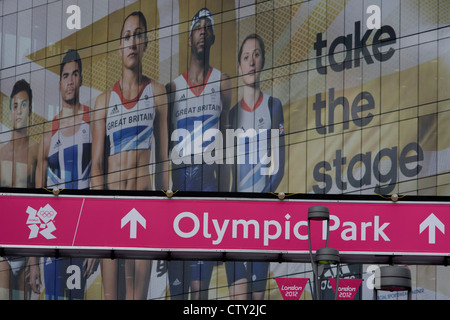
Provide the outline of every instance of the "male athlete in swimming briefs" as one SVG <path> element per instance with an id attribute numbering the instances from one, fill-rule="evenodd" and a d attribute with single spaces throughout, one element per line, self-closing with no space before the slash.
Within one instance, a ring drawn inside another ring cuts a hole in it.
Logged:
<path id="1" fill-rule="evenodd" d="M 62 106 L 60 111 L 46 128 L 40 143 L 36 173 L 36 187 L 67 189 L 88 189 L 91 166 L 91 147 L 90 108 L 80 103 L 79 95 L 82 82 L 82 64 L 80 56 L 76 50 L 68 50 L 64 56 L 60 68 L 60 75 L 59 88 Z M 44 266 L 45 294 L 46 299 L 84 299 L 86 280 L 95 270 L 97 265 L 97 259 L 71 258 L 62 258 L 44 257 Z M 35 272 L 30 278 L 30 283 L 35 292 L 39 292 L 40 283 Z M 30 266 L 37 266 L 38 262 L 37 257 L 33 257 L 29 259 Z"/>
<path id="2" fill-rule="evenodd" d="M 0 187 L 27 188 L 34 188 L 35 174 L 37 159 L 38 144 L 29 138 L 28 129 L 31 117 L 32 109 L 32 91 L 29 84 L 23 78 L 14 84 L 10 98 L 10 119 L 12 123 L 12 130 L 11 139 L 0 148 Z M 27 257 L 0 257 L 0 275 L 0 300 L 17 299 L 17 294 L 23 295 L 25 287 L 24 273 Z"/>
<path id="3" fill-rule="evenodd" d="M 218 164 L 204 164 L 203 154 L 213 140 L 202 140 L 203 135 L 207 130 L 214 129 L 224 130 L 228 117 L 229 108 L 231 101 L 231 84 L 228 76 L 210 65 L 210 50 L 215 41 L 213 16 L 208 9 L 204 8 L 196 13 L 191 22 L 188 42 L 191 52 L 188 70 L 167 85 L 170 99 L 170 123 L 171 141 L 175 142 L 171 152 L 172 166 L 172 189 L 184 191 L 220 191 L 220 173 Z M 200 296 L 200 292 L 207 295 L 207 289 L 214 264 L 214 262 L 193 261 L 192 272 L 183 272 L 183 262 L 170 262 L 169 264 L 169 280 L 172 299 L 186 299 L 189 287 L 191 285 L 191 297 L 195 299 L 200 298 L 204 299 L 206 295 Z M 182 279 L 185 279 L 183 289 Z"/>
<path id="4" fill-rule="evenodd" d="M 279 130 L 279 160 L 272 159 L 272 163 L 278 161 L 273 167 L 277 167 L 272 172 L 268 170 L 263 175 L 264 161 L 260 158 L 259 145 L 253 149 L 258 157 L 254 163 L 250 163 L 249 158 L 253 155 L 248 154 L 245 163 L 237 164 L 233 171 L 233 190 L 240 192 L 266 192 L 275 191 L 283 177 L 285 157 L 284 146 L 284 129 L 283 110 L 280 100 L 260 91 L 260 74 L 264 66 L 265 58 L 264 42 L 258 34 L 251 34 L 245 38 L 241 45 L 238 56 L 238 70 L 243 82 L 243 98 L 230 110 L 230 127 L 234 129 L 251 130 L 253 129 L 260 133 L 267 129 L 267 148 L 271 147 L 270 138 L 272 129 Z M 268 274 L 269 263 L 263 262 L 226 262 L 226 269 L 231 298 L 243 299 L 247 298 L 247 286 L 251 284 L 252 299 L 258 300 L 263 298 Z M 238 142 L 244 143 L 248 153 L 249 151 L 249 143 L 256 143 L 243 140 Z M 265 137 L 258 136 L 254 141 L 261 142 Z M 276 150 L 271 150 L 272 157 Z"/>
<path id="5" fill-rule="evenodd" d="M 167 97 L 164 86 L 142 74 L 142 59 L 147 47 L 147 22 L 142 12 L 133 12 L 125 18 L 122 28 L 120 40 L 119 54 L 122 59 L 122 75 L 112 88 L 103 93 L 97 98 L 94 111 L 92 157 L 93 162 L 91 184 L 93 189 L 128 190 L 168 190 L 168 162 Z M 136 283 L 126 284 L 126 299 L 146 299 L 150 278 L 151 260 L 136 260 L 135 273 Z M 106 299 L 117 299 L 117 278 L 119 265 L 117 260 L 103 259 L 102 264 L 102 275 Z M 155 186 L 152 186 L 150 167 L 152 151 L 155 153 L 156 165 Z M 133 260 L 127 260 L 125 267 L 126 275 L 133 271 Z M 152 145 L 153 137 L 156 145 Z"/>
<path id="6" fill-rule="evenodd" d="M 37 160 L 38 143 L 29 138 L 28 129 L 32 111 L 32 91 L 28 83 L 22 79 L 15 83 L 12 90 L 10 102 L 10 118 L 13 126 L 12 135 L 10 141 L 0 148 L 0 187 L 27 188 L 34 188 L 35 184 L 35 171 Z"/>

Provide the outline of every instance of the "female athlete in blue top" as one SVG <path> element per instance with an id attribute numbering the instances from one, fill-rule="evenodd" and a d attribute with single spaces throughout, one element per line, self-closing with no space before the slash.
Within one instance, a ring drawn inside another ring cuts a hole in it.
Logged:
<path id="1" fill-rule="evenodd" d="M 278 150 L 271 150 L 270 155 L 268 151 L 272 135 L 258 136 L 252 142 L 247 140 L 239 143 L 244 143 L 246 152 L 253 150 L 256 154 L 246 154 L 246 162 L 235 165 L 232 171 L 233 180 L 232 187 L 234 191 L 243 192 L 266 192 L 275 191 L 283 177 L 285 157 L 284 148 L 284 122 L 282 105 L 279 99 L 272 97 L 260 90 L 260 75 L 264 66 L 265 58 L 264 42 L 258 34 L 251 34 L 244 39 L 240 48 L 238 58 L 238 70 L 243 82 L 243 98 L 230 110 L 230 127 L 234 129 L 253 130 L 258 133 L 279 130 Z M 226 269 L 231 299 L 247 299 L 247 286 L 252 285 L 249 291 L 253 294 L 249 298 L 256 300 L 263 299 L 269 265 L 265 262 L 226 262 Z M 260 142 L 267 138 L 267 149 L 263 148 L 266 152 L 260 152 Z M 259 145 L 255 148 L 251 148 L 250 144 L 255 142 Z M 268 163 L 272 163 L 271 168 L 264 168 Z M 250 157 L 256 157 L 255 161 L 251 162 Z M 264 158 L 272 158 L 271 162 Z"/>

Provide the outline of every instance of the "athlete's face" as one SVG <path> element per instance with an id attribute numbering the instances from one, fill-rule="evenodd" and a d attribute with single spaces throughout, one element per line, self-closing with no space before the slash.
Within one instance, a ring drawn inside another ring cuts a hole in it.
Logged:
<path id="1" fill-rule="evenodd" d="M 239 68 L 239 73 L 243 80 L 244 84 L 249 85 L 253 85 L 259 82 L 260 72 L 263 66 L 263 60 L 262 51 L 258 39 L 247 39 L 243 45 L 242 49 L 242 53 L 240 59 Z"/>
<path id="2" fill-rule="evenodd" d="M 21 91 L 13 96 L 11 104 L 11 112 L 13 124 L 13 129 L 21 129 L 27 127 L 30 114 L 30 106 L 28 94 L 24 91 Z"/>
<path id="3" fill-rule="evenodd" d="M 202 53 L 208 51 L 213 44 L 215 40 L 215 36 L 214 35 L 211 21 L 205 18 L 198 21 L 194 26 L 192 30 L 191 36 L 189 38 L 189 44 L 196 54 Z"/>
<path id="4" fill-rule="evenodd" d="M 65 64 L 62 71 L 60 79 L 60 92 L 62 100 L 70 104 L 75 104 L 78 100 L 79 95 L 79 91 L 81 84 L 81 75 L 77 61 L 72 61 Z"/>
<path id="5" fill-rule="evenodd" d="M 147 41 L 145 33 L 146 31 L 144 25 L 140 21 L 139 16 L 130 16 L 124 23 L 121 42 L 119 52 L 125 67 L 132 69 L 140 66 L 142 59 L 144 53 L 146 49 Z"/>

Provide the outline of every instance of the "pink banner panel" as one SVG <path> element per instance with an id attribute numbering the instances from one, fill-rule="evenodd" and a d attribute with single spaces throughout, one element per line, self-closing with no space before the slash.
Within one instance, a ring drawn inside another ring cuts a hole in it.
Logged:
<path id="1" fill-rule="evenodd" d="M 308 252 L 308 207 L 318 204 L 328 206 L 330 213 L 330 247 L 338 248 L 341 253 L 402 253 L 447 255 L 450 251 L 447 226 L 450 222 L 449 206 L 445 204 L 369 202 L 319 202 L 288 200 L 278 201 L 266 200 L 233 200 L 154 198 L 116 198 L 74 197 L 0 196 L 0 202 L 2 223 L 0 227 L 0 246 L 13 247 L 96 248 L 157 249 L 191 250 Z M 325 245 L 325 223 L 311 220 L 311 241 L 314 250 Z"/>
<path id="2" fill-rule="evenodd" d="M 294 278 L 280 277 L 275 279 L 281 294 L 284 300 L 299 300 L 307 283 L 308 278 Z"/>
<path id="3" fill-rule="evenodd" d="M 363 279 L 349 279 L 343 278 L 345 279 L 339 279 L 338 288 L 338 294 L 337 299 L 340 300 L 353 300 L 361 284 L 362 280 Z M 336 279 L 334 278 L 330 278 L 329 280 L 332 287 L 335 292 L 336 290 Z"/>

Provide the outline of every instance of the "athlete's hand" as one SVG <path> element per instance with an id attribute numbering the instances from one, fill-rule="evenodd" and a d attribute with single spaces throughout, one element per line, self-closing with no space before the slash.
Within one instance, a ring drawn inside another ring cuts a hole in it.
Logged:
<path id="1" fill-rule="evenodd" d="M 86 258 L 83 264 L 85 271 L 84 277 L 85 276 L 87 280 L 87 278 L 92 275 L 97 268 L 99 263 L 99 259 L 90 258 Z"/>
<path id="2" fill-rule="evenodd" d="M 29 264 L 27 267 L 26 278 L 27 278 L 33 292 L 40 294 L 41 288 L 40 274 L 39 265 L 37 264 Z"/>

